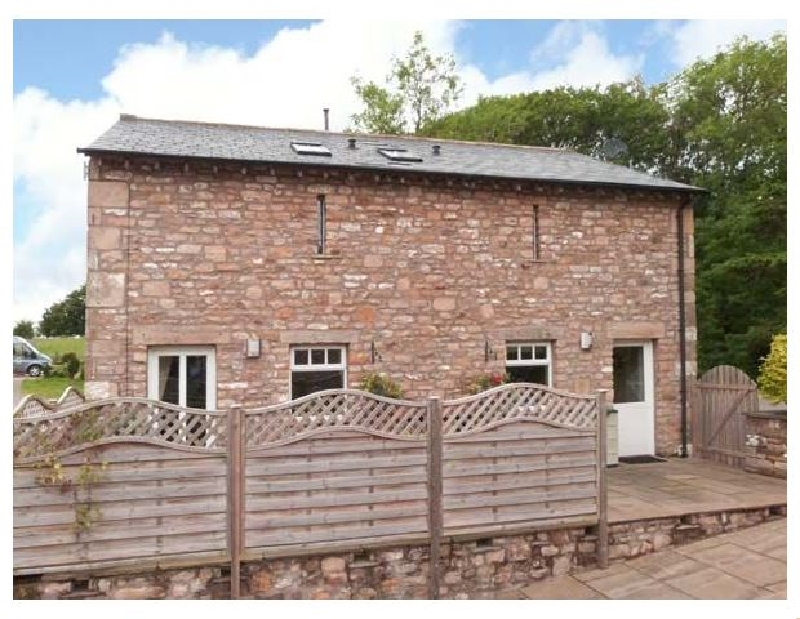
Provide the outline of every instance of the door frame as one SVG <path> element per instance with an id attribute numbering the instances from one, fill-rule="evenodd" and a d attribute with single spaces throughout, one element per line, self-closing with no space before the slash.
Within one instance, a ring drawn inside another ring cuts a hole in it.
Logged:
<path id="1" fill-rule="evenodd" d="M 623 456 L 628 455 L 655 455 L 656 435 L 655 377 L 655 341 L 651 339 L 638 340 L 628 339 L 614 339 L 612 343 L 612 360 L 614 348 L 624 348 L 643 347 L 644 379 L 644 390 L 645 396 L 644 405 L 650 408 L 652 423 L 652 433 L 648 440 L 649 452 L 633 454 L 619 454 Z M 618 414 L 618 432 L 621 436 L 624 423 L 624 418 Z M 618 410 L 618 404 L 614 401 L 613 406 Z M 612 385 L 613 383 L 613 368 L 612 370 Z M 619 441 L 620 447 L 623 441 Z"/>

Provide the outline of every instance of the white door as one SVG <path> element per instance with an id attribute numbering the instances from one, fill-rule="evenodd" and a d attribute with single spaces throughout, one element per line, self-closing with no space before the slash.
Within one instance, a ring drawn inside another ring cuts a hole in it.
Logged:
<path id="1" fill-rule="evenodd" d="M 655 431 L 655 419 L 653 377 L 653 342 L 615 342 L 613 350 L 613 373 L 614 407 L 618 412 L 618 442 L 619 456 L 654 455 Z"/>

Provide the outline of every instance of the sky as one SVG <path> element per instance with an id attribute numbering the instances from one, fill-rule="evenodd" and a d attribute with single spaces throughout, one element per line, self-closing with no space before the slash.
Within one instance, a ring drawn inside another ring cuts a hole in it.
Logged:
<path id="1" fill-rule="evenodd" d="M 38 322 L 43 310 L 85 282 L 86 184 L 83 175 L 84 158 L 75 148 L 87 145 L 113 124 L 121 112 L 150 117 L 303 128 L 322 128 L 324 106 L 330 108 L 331 130 L 343 130 L 358 106 L 348 78 L 356 74 L 382 83 L 393 55 L 403 55 L 417 29 L 435 53 L 453 53 L 466 88 L 458 108 L 472 105 L 480 95 L 512 94 L 556 87 L 605 85 L 641 75 L 647 84 L 663 81 L 696 59 L 709 56 L 741 34 L 761 40 L 787 28 L 784 20 L 516 20 L 356 21 L 343 18 L 319 21 L 237 20 L 48 20 L 15 19 L 13 23 L 13 275 L 12 320 L 28 319 Z"/>

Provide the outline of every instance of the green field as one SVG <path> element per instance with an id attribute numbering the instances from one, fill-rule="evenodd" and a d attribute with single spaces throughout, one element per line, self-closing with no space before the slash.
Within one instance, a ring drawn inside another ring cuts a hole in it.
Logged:
<path id="1" fill-rule="evenodd" d="M 36 338 L 30 341 L 39 351 L 51 357 L 60 356 L 67 352 L 74 352 L 82 363 L 85 357 L 85 337 L 77 338 L 63 337 L 61 338 Z"/>
<path id="2" fill-rule="evenodd" d="M 83 393 L 84 385 L 84 381 L 75 379 L 59 378 L 54 377 L 50 378 L 43 378 L 27 378 L 22 381 L 22 392 L 26 395 L 35 395 L 47 399 L 56 399 L 60 397 L 68 386 L 72 386 Z"/>

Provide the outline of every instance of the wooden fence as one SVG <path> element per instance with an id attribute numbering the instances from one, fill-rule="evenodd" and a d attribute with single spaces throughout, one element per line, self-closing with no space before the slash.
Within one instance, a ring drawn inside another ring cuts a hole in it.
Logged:
<path id="1" fill-rule="evenodd" d="M 599 526 L 598 563 L 607 566 L 604 414 L 604 394 L 585 396 L 562 393 L 536 385 L 513 384 L 457 400 L 397 401 L 354 390 L 326 390 L 283 404 L 254 410 L 206 411 L 179 408 L 159 402 L 128 398 L 89 402 L 62 412 L 14 419 L 14 574 L 28 574 L 156 562 L 162 567 L 175 563 L 231 562 L 232 597 L 238 597 L 240 562 L 259 558 L 325 552 L 391 544 L 430 544 L 432 565 L 438 565 L 439 541 L 446 536 L 493 534 L 549 526 Z M 438 570 L 431 569 L 430 597 L 438 594 Z"/>
<path id="2" fill-rule="evenodd" d="M 711 369 L 704 373 L 695 384 L 692 407 L 692 442 L 694 455 L 717 462 L 742 468 L 745 458 L 746 416 L 759 410 L 757 385 L 746 373 L 735 367 L 722 365 Z"/>

